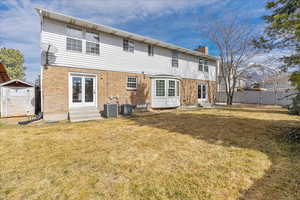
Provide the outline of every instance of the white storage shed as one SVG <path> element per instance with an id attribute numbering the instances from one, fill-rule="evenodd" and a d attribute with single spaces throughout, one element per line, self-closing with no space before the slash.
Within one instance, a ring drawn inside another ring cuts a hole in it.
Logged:
<path id="1" fill-rule="evenodd" d="M 0 116 L 3 117 L 25 116 L 27 116 L 34 115 L 35 111 L 35 89 L 34 85 L 31 84 L 20 80 L 13 80 L 0 84 Z"/>

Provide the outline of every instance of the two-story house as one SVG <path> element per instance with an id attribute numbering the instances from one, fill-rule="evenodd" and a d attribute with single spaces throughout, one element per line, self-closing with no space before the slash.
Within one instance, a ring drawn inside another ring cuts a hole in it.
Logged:
<path id="1" fill-rule="evenodd" d="M 73 110 L 86 110 L 94 108 L 99 112 L 103 110 L 104 104 L 115 102 L 122 104 L 130 104 L 140 107 L 146 106 L 151 109 L 162 108 L 174 108 L 184 105 L 195 105 L 204 101 L 213 103 L 215 95 L 216 81 L 216 68 L 219 62 L 216 58 L 208 55 L 208 50 L 204 47 L 194 51 L 143 36 L 87 21 L 55 12 L 37 8 L 41 21 L 42 64 L 41 71 L 42 110 L 46 120 L 63 120 L 68 118 L 68 114 Z"/>

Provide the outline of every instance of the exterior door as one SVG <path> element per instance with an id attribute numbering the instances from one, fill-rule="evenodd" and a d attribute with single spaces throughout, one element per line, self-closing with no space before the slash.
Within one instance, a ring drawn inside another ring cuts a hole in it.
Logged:
<path id="1" fill-rule="evenodd" d="M 198 84 L 198 103 L 207 102 L 208 100 L 208 88 L 207 84 L 203 83 L 205 84 L 200 83 L 202 84 Z"/>
<path id="2" fill-rule="evenodd" d="M 70 107 L 82 107 L 97 106 L 96 101 L 97 94 L 96 93 L 97 89 L 96 88 L 96 76 L 80 75 L 70 75 Z"/>

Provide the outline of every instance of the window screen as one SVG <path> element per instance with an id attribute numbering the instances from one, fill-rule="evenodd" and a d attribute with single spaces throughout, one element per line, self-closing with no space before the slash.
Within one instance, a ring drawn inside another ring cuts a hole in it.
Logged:
<path id="1" fill-rule="evenodd" d="M 127 88 L 132 89 L 136 89 L 137 87 L 137 77 L 128 77 L 127 82 Z"/>
<path id="2" fill-rule="evenodd" d="M 175 81 L 173 80 L 169 80 L 168 97 L 169 96 L 175 96 Z"/>
<path id="3" fill-rule="evenodd" d="M 134 52 L 134 42 L 130 40 L 124 39 L 123 42 L 123 50 L 126 51 L 130 52 Z"/>
<path id="4" fill-rule="evenodd" d="M 67 38 L 67 50 L 75 51 L 80 52 L 82 52 L 82 41 L 80 40 L 75 39 L 71 38 Z"/>
<path id="5" fill-rule="evenodd" d="M 156 80 L 156 96 L 165 96 L 165 80 Z"/>

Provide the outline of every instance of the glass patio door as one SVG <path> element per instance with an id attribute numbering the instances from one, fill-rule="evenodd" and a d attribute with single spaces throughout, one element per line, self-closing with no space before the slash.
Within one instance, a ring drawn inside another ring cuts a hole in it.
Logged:
<path id="1" fill-rule="evenodd" d="M 207 84 L 203 83 L 205 84 L 200 83 L 202 84 L 198 84 L 198 103 L 205 101 L 209 100 L 208 99 L 208 91 Z"/>
<path id="2" fill-rule="evenodd" d="M 96 106 L 96 77 L 92 76 L 91 76 L 71 75 L 71 79 L 70 88 L 71 94 L 70 103 L 71 107 L 79 107 L 92 106 Z"/>

